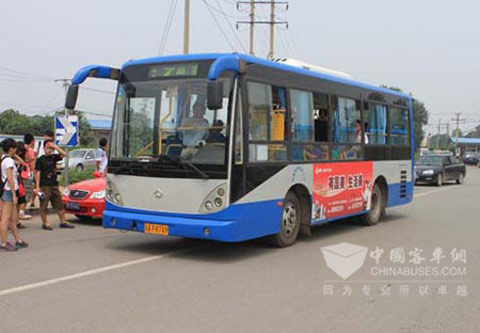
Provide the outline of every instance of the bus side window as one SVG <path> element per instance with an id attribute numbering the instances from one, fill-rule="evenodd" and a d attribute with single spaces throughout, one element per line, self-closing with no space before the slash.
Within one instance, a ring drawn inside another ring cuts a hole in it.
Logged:
<path id="1" fill-rule="evenodd" d="M 389 113 L 391 127 L 390 131 L 391 135 L 391 144 L 396 145 L 409 145 L 409 131 L 408 110 L 395 107 L 389 107 L 388 113 Z"/>
<path id="2" fill-rule="evenodd" d="M 328 113 L 328 95 L 320 93 L 314 93 L 313 98 L 314 96 L 314 136 L 315 142 L 328 142 L 328 131 L 329 133 L 328 122 L 329 118 Z"/>
<path id="3" fill-rule="evenodd" d="M 364 113 L 363 118 L 364 124 L 364 128 L 367 139 L 365 143 L 368 144 L 386 144 L 387 130 L 387 109 L 385 105 L 374 103 L 364 102 Z"/>
<path id="4" fill-rule="evenodd" d="M 249 161 L 282 161 L 287 159 L 287 146 L 281 142 L 287 141 L 286 120 L 286 89 L 281 87 L 252 82 L 247 82 L 248 117 L 250 146 L 249 147 Z M 256 141 L 273 141 L 278 142 L 269 144 L 264 143 L 252 144 Z"/>
<path id="5" fill-rule="evenodd" d="M 367 141 L 367 138 L 363 139 L 364 135 L 362 130 L 360 112 L 361 114 L 361 106 L 360 102 L 352 99 L 342 97 L 332 96 L 332 101 L 334 113 L 333 126 L 333 140 L 334 144 L 332 148 L 332 160 L 341 160 L 358 159 L 362 157 L 362 151 L 361 146 L 362 140 Z"/>

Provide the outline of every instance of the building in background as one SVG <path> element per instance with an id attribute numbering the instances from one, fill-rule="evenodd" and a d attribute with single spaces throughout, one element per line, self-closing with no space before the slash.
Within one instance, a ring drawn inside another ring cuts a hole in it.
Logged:
<path id="1" fill-rule="evenodd" d="M 105 137 L 105 138 L 109 138 L 111 130 L 111 120 L 103 120 L 91 119 L 87 119 L 93 133 L 96 142 L 102 138 Z"/>
<path id="2" fill-rule="evenodd" d="M 480 138 L 473 138 L 459 137 L 458 140 L 458 146 L 462 153 L 466 152 L 467 151 L 472 151 L 479 152 L 480 150 Z M 452 137 L 452 142 L 454 143 L 456 142 L 456 138 Z"/>

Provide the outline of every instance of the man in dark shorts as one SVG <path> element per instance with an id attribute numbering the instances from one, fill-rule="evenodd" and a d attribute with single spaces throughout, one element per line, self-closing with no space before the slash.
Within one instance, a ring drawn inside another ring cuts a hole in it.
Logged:
<path id="1" fill-rule="evenodd" d="M 45 154 L 38 158 L 35 165 L 36 173 L 36 183 L 35 192 L 40 196 L 40 211 L 42 222 L 42 229 L 47 230 L 53 230 L 52 226 L 47 221 L 47 212 L 48 204 L 50 201 L 53 207 L 57 211 L 60 221 L 60 228 L 75 228 L 72 224 L 66 222 L 65 213 L 63 206 L 62 199 L 57 178 L 56 163 L 66 157 L 66 153 L 64 151 L 54 144 L 53 140 L 45 140 L 43 144 Z M 56 150 L 59 154 L 53 154 Z"/>

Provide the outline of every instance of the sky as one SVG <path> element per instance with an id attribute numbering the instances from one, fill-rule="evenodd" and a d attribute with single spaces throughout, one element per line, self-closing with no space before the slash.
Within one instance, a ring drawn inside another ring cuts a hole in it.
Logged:
<path id="1" fill-rule="evenodd" d="M 400 2 L 374 0 L 350 1 L 290 0 L 287 11 L 284 5 L 276 6 L 277 20 L 289 22 L 288 29 L 282 24 L 275 27 L 275 57 L 287 57 L 346 72 L 358 80 L 378 85 L 382 84 L 399 87 L 425 103 L 430 115 L 427 132 L 436 133 L 438 121 L 450 122 L 450 132 L 454 127 L 455 112 L 462 112 L 462 130 L 468 130 L 480 124 L 480 36 L 480 1 L 404 0 Z M 0 8 L 0 110 L 11 108 L 30 114 L 50 114 L 63 106 L 65 89 L 55 79 L 71 78 L 79 68 L 91 64 L 118 66 L 131 59 L 182 53 L 184 0 L 81 0 L 24 0 L 4 1 Z M 237 31 L 235 22 L 248 20 L 248 6 L 244 5 L 237 6 L 234 0 L 191 0 L 191 53 L 247 51 L 249 34 L 248 26 L 240 24 Z M 115 88 L 115 82 L 100 80 L 88 80 L 80 93 L 77 109 L 89 112 L 90 118 L 107 119 L 112 114 Z M 257 56 L 266 57 L 268 50 L 269 27 L 260 25 L 255 29 L 255 50 Z M 268 20 L 269 6 L 256 5 L 257 19 Z M 166 29 L 171 5 L 177 1 L 170 30 Z M 167 41 L 162 44 L 162 36 L 169 30 Z"/>

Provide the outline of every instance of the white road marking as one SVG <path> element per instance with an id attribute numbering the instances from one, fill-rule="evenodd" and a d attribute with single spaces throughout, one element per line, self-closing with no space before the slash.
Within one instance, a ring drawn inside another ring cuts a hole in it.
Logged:
<path id="1" fill-rule="evenodd" d="M 454 188 L 459 188 L 456 186 L 450 186 L 446 187 L 438 189 L 425 192 L 414 194 L 414 198 L 422 196 L 431 194 L 440 192 Z"/>
<path id="2" fill-rule="evenodd" d="M 64 282 L 82 278 L 106 272 L 120 269 L 156 260 L 171 255 L 188 252 L 208 247 L 209 245 L 187 249 L 165 253 L 160 255 L 156 255 L 112 265 L 107 266 L 74 274 L 30 284 L 25 285 L 2 290 L 0 290 L 0 297 L 29 290 L 35 289 L 52 285 Z"/>

